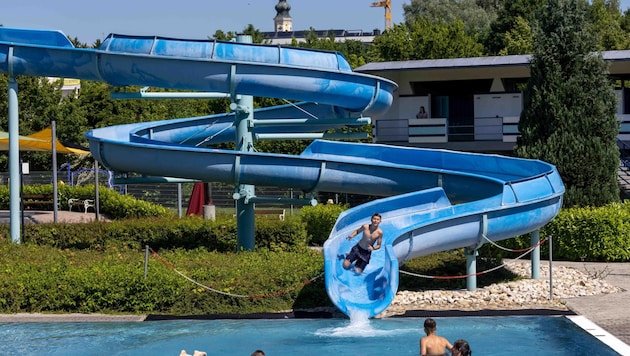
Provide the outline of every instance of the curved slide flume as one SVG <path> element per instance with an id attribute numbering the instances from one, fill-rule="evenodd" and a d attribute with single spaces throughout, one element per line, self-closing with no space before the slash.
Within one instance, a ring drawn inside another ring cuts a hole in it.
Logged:
<path id="1" fill-rule="evenodd" d="M 560 209 L 564 187 L 555 167 L 545 162 L 489 155 L 367 144 L 347 143 L 316 140 L 300 156 L 212 149 L 207 144 L 234 139 L 231 114 L 115 126 L 92 130 L 86 134 L 94 157 L 109 169 L 121 172 L 135 172 L 153 176 L 176 177 L 205 181 L 287 187 L 309 192 L 316 191 L 367 194 L 385 197 L 344 212 L 339 218 L 324 246 L 326 289 L 333 303 L 347 315 L 357 309 L 371 317 L 383 311 L 391 302 L 398 287 L 398 266 L 408 259 L 450 249 L 478 246 L 487 240 L 497 241 L 535 230 L 551 220 Z M 109 35 L 100 49 L 74 49 L 60 32 L 0 28 L 0 71 L 16 74 L 54 76 L 105 81 L 113 85 L 136 85 L 282 98 L 305 102 L 258 110 L 254 119 L 275 119 L 313 117 L 329 120 L 382 113 L 390 106 L 396 84 L 385 79 L 352 72 L 343 57 L 335 53 L 269 46 L 208 41 L 189 41 L 164 38 Z M 374 211 L 383 215 L 384 244 L 361 275 L 342 269 L 338 256 L 348 251 L 355 242 L 346 240 L 349 231 L 368 221 Z M 294 124 L 273 127 L 274 131 L 309 130 Z"/>

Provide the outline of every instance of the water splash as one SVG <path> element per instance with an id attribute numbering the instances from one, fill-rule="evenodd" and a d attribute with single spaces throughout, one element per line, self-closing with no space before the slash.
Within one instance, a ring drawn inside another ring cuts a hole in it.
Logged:
<path id="1" fill-rule="evenodd" d="M 349 310 L 350 321 L 347 325 L 339 327 L 329 328 L 322 328 L 313 333 L 318 336 L 335 337 L 366 337 L 383 336 L 397 333 L 397 330 L 383 330 L 375 329 L 373 323 L 368 317 L 369 313 L 364 310 Z"/>

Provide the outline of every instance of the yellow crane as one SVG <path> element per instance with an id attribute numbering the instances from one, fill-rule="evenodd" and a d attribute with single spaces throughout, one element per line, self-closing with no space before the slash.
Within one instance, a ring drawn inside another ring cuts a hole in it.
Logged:
<path id="1" fill-rule="evenodd" d="M 391 0 L 383 0 L 381 1 L 373 2 L 370 7 L 384 7 L 385 11 L 385 26 L 384 30 L 387 30 L 393 28 L 391 16 Z"/>

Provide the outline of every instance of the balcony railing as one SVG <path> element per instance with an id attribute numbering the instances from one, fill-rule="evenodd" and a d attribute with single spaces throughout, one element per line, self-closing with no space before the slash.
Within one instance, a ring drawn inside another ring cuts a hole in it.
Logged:
<path id="1" fill-rule="evenodd" d="M 508 117 L 483 117 L 474 119 L 474 125 L 451 124 L 447 118 L 411 119 L 390 120 L 382 119 L 376 121 L 375 142 L 405 142 L 413 144 L 430 144 L 468 141 L 472 142 L 483 141 L 514 143 L 521 134 L 518 130 L 519 116 L 510 116 Z M 617 139 L 630 143 L 630 114 L 622 114 L 618 116 L 620 124 L 620 132 Z"/>

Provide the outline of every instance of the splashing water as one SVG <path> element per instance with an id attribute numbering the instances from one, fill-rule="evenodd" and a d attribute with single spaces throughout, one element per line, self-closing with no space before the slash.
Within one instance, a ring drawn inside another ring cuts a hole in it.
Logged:
<path id="1" fill-rule="evenodd" d="M 328 328 L 322 328 L 313 333 L 318 336 L 337 337 L 369 337 L 389 335 L 398 331 L 396 330 L 383 330 L 375 329 L 371 323 L 370 319 L 368 317 L 368 312 L 364 310 L 349 310 L 350 319 L 349 324 L 340 327 Z"/>

